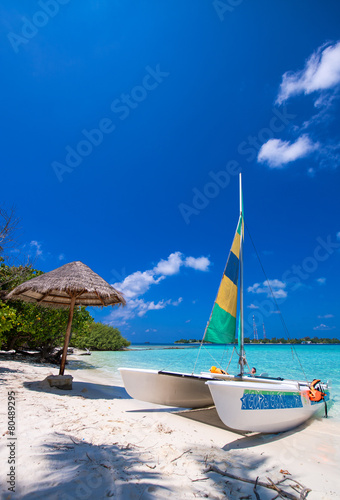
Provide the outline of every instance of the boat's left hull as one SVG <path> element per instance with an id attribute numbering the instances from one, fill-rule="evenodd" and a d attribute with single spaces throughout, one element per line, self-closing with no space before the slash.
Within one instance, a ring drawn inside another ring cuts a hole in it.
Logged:
<path id="1" fill-rule="evenodd" d="M 283 383 L 277 386 L 270 384 L 243 381 L 206 381 L 212 395 L 218 415 L 225 425 L 235 430 L 266 433 L 274 433 L 289 430 L 305 422 L 324 406 L 324 402 L 312 403 L 308 396 L 308 386 L 301 388 L 298 383 Z"/>
<path id="2" fill-rule="evenodd" d="M 207 377 L 183 373 L 171 372 L 165 372 L 154 370 L 123 368 L 119 368 L 120 373 L 126 390 L 131 397 L 139 400 L 162 405 L 169 406 L 189 408 L 200 408 L 213 405 L 213 400 L 208 387 L 205 383 L 207 381 Z"/>

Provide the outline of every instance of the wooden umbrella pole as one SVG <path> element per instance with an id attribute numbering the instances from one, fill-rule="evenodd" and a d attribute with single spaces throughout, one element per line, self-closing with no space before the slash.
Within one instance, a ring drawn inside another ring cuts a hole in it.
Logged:
<path id="1" fill-rule="evenodd" d="M 66 362 L 67 351 L 69 343 L 71 332 L 72 322 L 74 310 L 76 300 L 76 296 L 74 293 L 71 297 L 71 301 L 68 320 L 68 324 L 67 326 L 64 344 L 60 367 L 59 375 L 64 375 L 65 366 Z"/>

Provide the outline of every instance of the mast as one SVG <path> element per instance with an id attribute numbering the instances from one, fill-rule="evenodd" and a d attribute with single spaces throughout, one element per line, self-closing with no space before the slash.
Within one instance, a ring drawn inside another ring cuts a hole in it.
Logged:
<path id="1" fill-rule="evenodd" d="M 240 172 L 239 177 L 239 188 L 240 208 L 241 228 L 240 251 L 240 311 L 241 333 L 241 341 L 240 358 L 239 363 L 240 361 L 240 373 L 243 377 L 244 369 L 244 332 L 243 309 L 243 210 L 242 187 L 242 176 Z"/>

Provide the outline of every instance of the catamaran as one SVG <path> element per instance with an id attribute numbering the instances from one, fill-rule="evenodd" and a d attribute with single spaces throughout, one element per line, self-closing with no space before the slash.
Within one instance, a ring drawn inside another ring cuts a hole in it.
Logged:
<path id="1" fill-rule="evenodd" d="M 243 308 L 243 262 L 244 218 L 242 192 L 242 180 L 240 175 L 240 213 L 234 238 L 220 285 L 203 337 L 201 345 L 205 342 L 216 344 L 235 343 L 237 318 L 237 311 L 239 311 L 238 330 L 238 350 L 240 373 L 236 375 L 231 375 L 213 366 L 209 371 L 198 374 L 128 368 L 119 368 L 126 389 L 130 396 L 136 399 L 163 405 L 190 408 L 200 408 L 214 404 L 221 420 L 227 427 L 240 431 L 269 433 L 284 431 L 298 426 L 323 409 L 327 410 L 326 402 L 329 398 L 328 385 L 317 379 L 311 382 L 263 376 L 250 376 L 244 372 L 248 365 L 244 347 Z"/>

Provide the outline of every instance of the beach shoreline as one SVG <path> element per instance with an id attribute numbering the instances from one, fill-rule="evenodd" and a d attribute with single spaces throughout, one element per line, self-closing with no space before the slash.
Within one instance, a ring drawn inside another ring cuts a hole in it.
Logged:
<path id="1" fill-rule="evenodd" d="M 242 478 L 263 481 L 268 477 L 275 482 L 284 478 L 283 471 L 288 471 L 294 479 L 312 490 L 306 498 L 317 500 L 339 497 L 338 475 L 340 442 L 340 425 L 335 419 L 315 419 L 297 430 L 275 435 L 241 435 L 220 426 L 213 412 L 191 412 L 137 401 L 130 398 L 121 384 L 91 370 L 77 369 L 65 370 L 74 377 L 72 391 L 63 391 L 50 387 L 45 379 L 49 374 L 58 374 L 58 367 L 24 361 L 0 359 L 1 415 L 6 417 L 8 394 L 14 392 L 16 404 L 16 492 L 9 492 L 5 477 L 9 470 L 7 419 L 1 417 L 1 467 L 2 471 L 1 498 L 11 499 L 42 499 L 63 500 L 87 498 L 152 499 L 175 497 L 183 499 L 208 497 L 213 499 L 250 497 L 255 498 L 252 484 L 222 476 L 216 470 L 226 471 Z M 273 498 L 274 491 L 257 486 L 261 499 Z M 216 471 L 206 472 L 211 465 Z"/>

